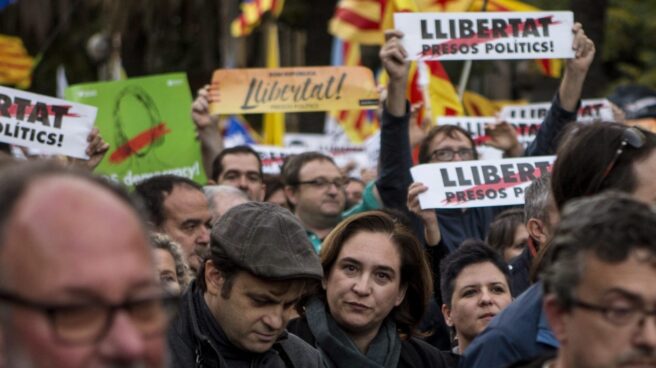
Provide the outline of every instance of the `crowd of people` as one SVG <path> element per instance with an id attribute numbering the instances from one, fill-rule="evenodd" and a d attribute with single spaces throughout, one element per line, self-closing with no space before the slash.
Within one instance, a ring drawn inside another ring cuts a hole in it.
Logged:
<path id="1" fill-rule="evenodd" d="M 515 209 L 506 206 L 440 210 L 420 208 L 419 197 L 429 187 L 412 179 L 411 109 L 405 97 L 409 65 L 399 31 L 388 31 L 379 55 L 389 78 L 386 98 L 381 105 L 381 141 L 377 176 L 370 180 L 349 177 L 327 153 L 307 152 L 286 158 L 279 177 L 264 176 L 261 157 L 248 145 L 224 149 L 215 117 L 210 115 L 207 87 L 200 90 L 191 108 L 209 181 L 206 186 L 176 175 L 155 176 L 138 183 L 132 192 L 90 172 L 109 148 L 95 129 L 88 138 L 90 162 L 67 165 L 54 161 L 1 159 L 0 164 L 0 367 L 17 367 L 434 367 L 489 368 L 522 367 L 588 368 L 601 367 L 656 367 L 656 153 L 656 134 L 618 122 L 575 123 L 586 74 L 595 56 L 595 47 L 578 23 L 573 26 L 575 58 L 566 60 L 563 78 L 534 142 L 524 149 L 506 123 L 491 127 L 489 145 L 501 149 L 506 157 L 557 155 L 551 172 L 540 176 L 525 191 L 525 205 Z M 477 146 L 467 130 L 446 125 L 433 127 L 418 144 L 419 164 L 478 160 Z"/>

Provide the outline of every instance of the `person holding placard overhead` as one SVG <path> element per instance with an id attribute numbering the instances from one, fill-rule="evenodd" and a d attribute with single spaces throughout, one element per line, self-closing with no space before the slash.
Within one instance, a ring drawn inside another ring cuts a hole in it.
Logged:
<path id="1" fill-rule="evenodd" d="M 387 100 L 384 105 L 381 134 L 381 170 L 379 188 L 381 198 L 386 206 L 400 208 L 407 204 L 408 209 L 417 215 L 419 233 L 424 235 L 427 245 L 432 246 L 439 245 L 443 248 L 454 249 L 464 240 L 470 238 L 484 239 L 489 225 L 495 215 L 505 208 L 492 207 L 450 210 L 421 210 L 417 196 L 428 189 L 420 183 L 413 183 L 409 171 L 412 161 L 407 132 L 409 113 L 405 99 L 405 85 L 409 63 L 406 59 L 406 53 L 399 40 L 404 36 L 399 31 L 388 31 L 385 36 L 387 40 L 380 53 L 383 64 L 390 77 Z M 569 123 L 575 121 L 584 80 L 595 54 L 594 43 L 585 35 L 581 24 L 577 23 L 572 28 L 576 57 L 567 61 L 564 75 L 551 107 L 535 139 L 523 154 L 533 156 L 553 154 L 561 131 Z M 434 127 L 420 145 L 419 163 L 450 162 L 479 159 L 473 141 L 466 131 L 450 126 Z M 499 146 L 509 154 L 518 154 L 514 144 L 507 140 Z M 401 155 L 404 159 L 393 159 Z"/>

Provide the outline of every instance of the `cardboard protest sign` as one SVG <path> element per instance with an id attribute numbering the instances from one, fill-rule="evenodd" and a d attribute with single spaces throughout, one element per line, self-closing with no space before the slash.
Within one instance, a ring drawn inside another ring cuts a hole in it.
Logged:
<path id="1" fill-rule="evenodd" d="M 502 108 L 500 112 L 500 118 L 508 120 L 520 120 L 529 123 L 541 123 L 546 115 L 551 105 L 550 101 L 542 103 L 536 103 L 521 105 L 507 105 Z M 577 114 L 577 122 L 584 123 L 590 123 L 596 121 L 614 121 L 613 111 L 609 100 L 605 99 L 586 99 L 581 101 L 581 106 Z"/>
<path id="2" fill-rule="evenodd" d="M 0 141 L 16 145 L 37 149 L 46 154 L 60 154 L 78 158 L 89 159 L 85 152 L 88 145 L 87 138 L 94 125 L 97 109 L 94 107 L 45 96 L 4 87 L 0 87 Z"/>
<path id="3" fill-rule="evenodd" d="M 214 71 L 210 93 L 210 113 L 215 114 L 245 114 L 275 112 L 290 112 L 375 109 L 378 105 L 378 94 L 371 70 L 365 67 L 301 67 L 293 68 L 225 69 Z"/>
<path id="4" fill-rule="evenodd" d="M 97 125 L 103 138 L 110 144 L 110 150 L 99 166 L 96 171 L 128 186 L 132 186 L 150 177 L 163 174 L 173 174 L 186 177 L 202 184 L 206 182 L 201 161 L 200 150 L 190 112 L 192 100 L 191 95 L 185 74 L 179 73 L 109 82 L 85 84 L 69 87 L 66 91 L 67 98 L 99 107 Z"/>
<path id="5" fill-rule="evenodd" d="M 419 196 L 421 208 L 465 208 L 510 205 L 520 205 L 524 203 L 524 190 L 533 180 L 551 171 L 552 166 L 555 156 L 543 156 L 487 161 L 466 161 L 418 165 L 410 169 L 415 182 L 422 182 L 428 187 L 428 191 Z"/>
<path id="6" fill-rule="evenodd" d="M 571 31 L 573 24 L 573 12 L 552 11 L 548 12 L 477 12 L 458 13 L 454 12 L 438 13 L 394 13 L 395 28 L 404 33 L 402 43 L 408 53 L 408 58 L 412 60 L 475 60 L 573 58 L 575 54 L 572 49 L 573 35 Z"/>

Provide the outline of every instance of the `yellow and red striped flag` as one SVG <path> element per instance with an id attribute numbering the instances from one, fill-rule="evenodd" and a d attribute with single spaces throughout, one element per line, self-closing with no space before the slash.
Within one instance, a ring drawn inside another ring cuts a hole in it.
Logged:
<path id="1" fill-rule="evenodd" d="M 282 146 L 284 141 L 285 129 L 285 117 L 284 113 L 265 113 L 263 120 L 263 144 L 269 145 Z M 273 23 L 267 25 L 266 35 L 267 39 L 266 44 L 266 68 L 276 68 L 280 67 L 278 31 L 277 26 Z"/>
<path id="2" fill-rule="evenodd" d="M 415 0 L 420 12 L 463 12 L 467 11 L 470 7 L 473 0 Z"/>
<path id="3" fill-rule="evenodd" d="M 505 11 L 524 11 L 529 12 L 540 11 L 540 9 L 531 5 L 515 0 L 488 0 L 486 11 L 502 12 Z M 560 78 L 563 65 L 563 61 L 560 59 L 539 59 L 535 61 L 539 69 L 543 75 L 553 78 Z M 469 11 L 481 11 L 484 0 L 473 0 L 469 8 Z"/>
<path id="4" fill-rule="evenodd" d="M 281 13 L 284 5 L 284 0 L 242 0 L 240 7 L 241 7 L 241 13 L 231 24 L 231 35 L 234 37 L 241 37 L 249 35 L 256 27 L 260 25 L 262 19 L 265 13 L 270 12 L 274 17 L 278 17 Z"/>
<path id="5" fill-rule="evenodd" d="M 413 12 L 418 10 L 414 0 L 340 0 L 337 6 L 334 14 L 329 24 L 329 33 L 345 41 L 355 42 L 359 44 L 370 45 L 384 44 L 384 30 L 393 28 L 393 14 L 396 12 Z"/>
<path id="6" fill-rule="evenodd" d="M 16 86 L 18 88 L 25 89 L 29 88 L 31 84 L 32 72 L 34 64 L 34 59 L 28 53 L 23 44 L 22 40 L 18 37 L 4 35 L 0 35 L 0 84 Z"/>

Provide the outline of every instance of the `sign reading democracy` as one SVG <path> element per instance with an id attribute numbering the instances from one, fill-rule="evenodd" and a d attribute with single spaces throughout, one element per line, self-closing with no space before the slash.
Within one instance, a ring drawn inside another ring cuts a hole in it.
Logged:
<path id="1" fill-rule="evenodd" d="M 395 28 L 405 33 L 402 42 L 411 60 L 462 60 L 521 59 L 573 58 L 575 54 L 572 49 L 573 35 L 571 29 L 573 25 L 573 12 L 561 11 L 545 12 L 477 12 L 458 13 L 454 12 L 438 13 L 394 13 Z"/>
<path id="2" fill-rule="evenodd" d="M 192 101 L 191 94 L 185 74 L 178 73 L 117 81 L 77 85 L 68 88 L 65 95 L 70 99 L 99 107 L 97 125 L 103 138 L 110 144 L 110 150 L 95 171 L 127 186 L 132 186 L 155 175 L 172 174 L 186 177 L 204 185 L 206 180 L 202 167 L 199 145 L 189 111 Z"/>
<path id="3" fill-rule="evenodd" d="M 94 107 L 45 96 L 4 87 L 0 87 L 0 141 L 12 144 L 36 149 L 47 154 L 60 154 L 77 158 L 89 159 L 85 152 L 88 145 L 87 137 L 94 125 L 97 109 Z"/>
<path id="4" fill-rule="evenodd" d="M 422 182 L 428 187 L 428 191 L 419 196 L 421 208 L 464 208 L 511 205 L 520 205 L 524 203 L 524 189 L 535 179 L 544 175 L 551 170 L 555 156 L 542 156 L 486 161 L 467 161 L 418 165 L 410 169 L 415 182 Z"/>
<path id="5" fill-rule="evenodd" d="M 552 104 L 548 102 L 537 103 L 522 105 L 510 105 L 504 106 L 501 110 L 500 115 L 502 119 L 511 120 L 521 120 L 530 123 L 541 123 L 546 115 Z M 581 106 L 577 114 L 577 122 L 584 123 L 591 123 L 597 121 L 613 121 L 614 117 L 612 107 L 609 100 L 605 99 L 587 99 L 581 101 Z"/>
<path id="6" fill-rule="evenodd" d="M 244 114 L 278 112 L 294 112 L 373 109 L 377 108 L 379 97 L 371 70 L 365 67 L 300 67 L 272 69 L 268 68 L 248 69 L 222 69 L 214 72 L 210 89 L 210 114 Z"/>

